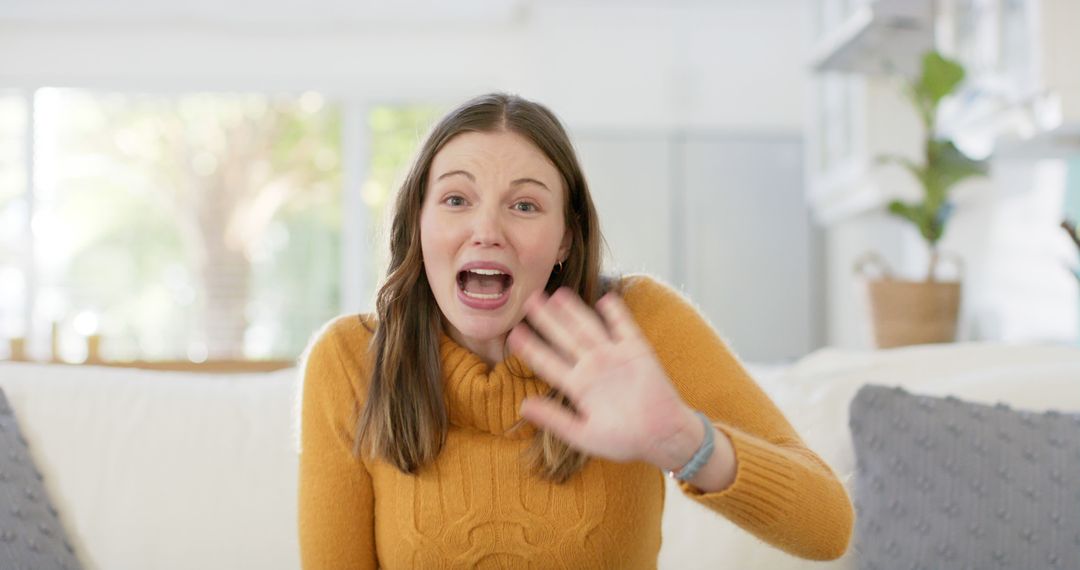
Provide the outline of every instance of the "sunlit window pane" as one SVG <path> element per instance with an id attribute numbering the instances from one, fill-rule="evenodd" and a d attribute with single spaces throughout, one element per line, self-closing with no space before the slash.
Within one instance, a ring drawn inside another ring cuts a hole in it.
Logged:
<path id="1" fill-rule="evenodd" d="M 301 351 L 311 331 L 338 311 L 341 162 L 341 109 L 315 93 L 279 97 L 260 94 L 194 94 L 174 96 L 103 93 L 70 89 L 39 89 L 35 97 L 37 207 L 33 225 L 40 274 L 35 319 L 60 323 L 66 358 L 77 358 L 82 335 L 100 333 L 103 355 L 110 359 L 294 357 Z"/>
<path id="2" fill-rule="evenodd" d="M 374 250 L 369 268 L 379 281 L 384 274 L 388 261 L 388 242 L 385 238 L 389 226 L 393 200 L 418 147 L 435 121 L 446 111 L 442 107 L 430 105 L 414 105 L 410 106 L 380 106 L 372 109 L 369 119 L 371 143 L 370 172 L 364 187 L 364 199 L 371 216 L 371 227 L 376 228 L 379 239 L 373 244 Z"/>
<path id="3" fill-rule="evenodd" d="M 0 354 L 7 355 L 7 339 L 25 336 L 27 332 L 24 311 L 27 298 L 25 271 L 27 259 L 26 229 L 28 220 L 27 201 L 26 157 L 27 107 L 25 96 L 19 92 L 0 90 L 0 342 Z"/>

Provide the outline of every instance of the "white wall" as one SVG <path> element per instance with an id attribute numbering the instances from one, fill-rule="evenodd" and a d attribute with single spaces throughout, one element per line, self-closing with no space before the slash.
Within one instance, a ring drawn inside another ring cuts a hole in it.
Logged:
<path id="1" fill-rule="evenodd" d="M 616 273 L 647 271 L 684 291 L 742 358 L 757 362 L 789 361 L 824 345 L 824 300 L 820 236 L 803 201 L 801 136 L 749 136 L 697 131 L 692 133 L 584 133 L 578 139 L 578 149 L 613 257 L 609 268 Z"/>
<path id="2" fill-rule="evenodd" d="M 755 2 L 607 2 L 465 0 L 453 3 L 460 15 L 432 3 L 410 1 L 394 11 L 370 2 L 271 0 L 259 3 L 215 3 L 204 0 L 114 0 L 87 3 L 65 0 L 37 3 L 27 0 L 0 5 L 0 86 L 44 84 L 139 89 L 311 89 L 380 100 L 437 99 L 450 102 L 490 89 L 507 89 L 546 102 L 574 127 L 662 127 L 676 125 L 745 130 L 800 131 L 803 123 L 805 9 L 799 0 L 767 0 Z"/>
<path id="3" fill-rule="evenodd" d="M 206 0 L 108 0 L 86 4 L 72 0 L 52 0 L 42 5 L 26 0 L 0 7 L 0 87 L 45 85 L 156 91 L 227 90 L 319 90 L 356 108 L 379 102 L 433 101 L 450 105 L 483 91 L 506 90 L 546 103 L 564 120 L 578 145 L 600 209 L 603 228 L 615 252 L 614 269 L 651 272 L 681 287 L 708 292 L 715 307 L 730 307 L 720 276 L 741 275 L 740 291 L 755 291 L 756 299 L 741 303 L 742 313 L 711 315 L 715 324 L 756 359 L 794 358 L 820 345 L 823 328 L 820 291 L 812 292 L 807 268 L 795 263 L 795 283 L 779 283 L 774 275 L 727 266 L 711 271 L 695 265 L 697 280 L 687 279 L 685 265 L 754 259 L 753 251 L 784 251 L 792 241 L 806 243 L 801 187 L 785 177 L 782 194 L 790 202 L 782 213 L 797 223 L 706 248 L 709 255 L 687 258 L 685 227 L 676 227 L 681 211 L 710 196 L 714 190 L 728 193 L 722 204 L 752 204 L 767 213 L 781 192 L 755 193 L 753 176 L 744 174 L 740 186 L 724 185 L 723 172 L 713 172 L 713 181 L 690 188 L 677 173 L 689 167 L 674 163 L 669 139 L 699 131 L 732 143 L 766 137 L 798 143 L 803 131 L 806 75 L 804 67 L 808 9 L 800 0 L 719 1 L 501 0 L 460 0 L 453 9 L 415 0 L 386 4 L 332 0 L 268 0 L 259 4 L 220 4 Z M 774 322 L 788 324 L 779 307 L 772 321 L 748 309 L 764 306 L 777 294 L 794 301 L 798 333 L 779 343 L 770 341 Z M 373 280 L 352 274 L 346 290 L 370 289 Z M 353 233 L 347 242 L 364 248 L 364 236 Z M 362 159 L 348 158 L 353 172 L 364 168 Z M 363 177 L 354 172 L 349 177 L 357 185 Z M 766 152 L 761 172 L 769 174 Z"/>

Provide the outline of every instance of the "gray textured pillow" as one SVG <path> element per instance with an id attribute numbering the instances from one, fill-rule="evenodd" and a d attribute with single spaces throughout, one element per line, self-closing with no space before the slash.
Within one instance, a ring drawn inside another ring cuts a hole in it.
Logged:
<path id="1" fill-rule="evenodd" d="M 962 401 L 954 397 L 939 398 L 909 394 L 901 389 L 867 385 L 861 388 L 850 405 L 850 426 L 856 454 L 855 504 L 857 513 L 855 555 L 861 570 L 1034 569 L 1080 569 L 1080 415 L 1054 412 L 1036 413 L 1013 410 L 1002 404 L 989 406 Z"/>
<path id="2" fill-rule="evenodd" d="M 60 524 L 57 511 L 49 501 L 42 483 L 43 477 L 34 465 L 5 394 L 0 389 L 0 570 L 42 570 L 57 569 L 72 570 L 81 568 Z"/>

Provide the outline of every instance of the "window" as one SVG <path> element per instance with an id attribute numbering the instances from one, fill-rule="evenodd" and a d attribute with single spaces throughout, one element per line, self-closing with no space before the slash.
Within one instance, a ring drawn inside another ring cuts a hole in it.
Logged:
<path id="1" fill-rule="evenodd" d="M 28 203 L 26 199 L 26 146 L 23 142 L 27 132 L 27 106 L 24 94 L 13 91 L 0 91 L 0 338 L 13 338 L 25 336 L 27 296 L 26 270 L 28 243 L 26 239 L 28 232 Z M 0 355 L 6 355 L 8 348 L 6 343 L 0 349 Z"/>
<path id="2" fill-rule="evenodd" d="M 407 106 L 385 106 L 373 107 L 368 118 L 372 144 L 369 176 L 364 188 L 364 200 L 369 210 L 371 218 L 370 227 L 375 228 L 377 237 L 369 269 L 376 277 L 381 278 L 385 273 L 388 262 L 388 242 L 386 238 L 393 206 L 392 201 L 397 193 L 416 150 L 433 124 L 441 115 L 444 110 L 439 107 L 427 105 Z"/>
<path id="3" fill-rule="evenodd" d="M 167 96 L 100 93 L 69 89 L 39 89 L 35 95 L 35 212 L 33 230 L 38 287 L 33 315 L 36 322 L 58 322 L 65 336 L 64 355 L 75 359 L 82 339 L 70 342 L 67 337 L 101 333 L 105 358 L 229 358 L 295 355 L 306 340 L 288 332 L 312 327 L 334 313 L 338 298 L 335 256 L 340 215 L 340 112 L 315 93 L 294 97 L 222 94 Z"/>
<path id="4" fill-rule="evenodd" d="M 28 337 L 32 358 L 49 358 L 49 335 L 55 322 L 61 359 L 78 361 L 85 357 L 85 336 L 99 334 L 105 360 L 158 359 L 295 358 L 321 324 L 342 310 L 342 225 L 367 215 L 379 220 L 409 159 L 438 110 L 430 106 L 380 106 L 369 112 L 370 167 L 363 175 L 364 211 L 345 211 L 343 205 L 344 106 L 317 93 L 293 95 L 198 93 L 172 95 L 99 92 L 79 89 L 41 88 L 29 93 L 0 92 L 0 338 Z M 383 265 L 381 244 L 371 239 L 362 259 L 349 260 L 373 275 Z"/>

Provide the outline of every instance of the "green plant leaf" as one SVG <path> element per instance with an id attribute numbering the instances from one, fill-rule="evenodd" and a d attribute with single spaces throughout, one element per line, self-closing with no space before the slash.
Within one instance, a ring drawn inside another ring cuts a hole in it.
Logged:
<path id="1" fill-rule="evenodd" d="M 927 171 L 932 179 L 932 185 L 935 190 L 940 192 L 940 201 L 944 201 L 944 194 L 954 185 L 967 178 L 977 176 L 986 176 L 989 166 L 987 161 L 974 160 L 963 154 L 951 140 L 929 140 L 928 155 L 929 162 Z"/>
<path id="2" fill-rule="evenodd" d="M 921 75 L 906 84 L 905 92 L 915 107 L 926 131 L 923 165 L 895 154 L 876 157 L 877 164 L 898 164 L 908 170 L 919 182 L 923 189 L 923 200 L 915 203 L 891 202 L 888 207 L 889 212 L 914 224 L 932 249 L 941 238 L 953 211 L 947 195 L 951 187 L 969 177 L 987 175 L 989 162 L 972 159 L 963 154 L 951 140 L 935 138 L 938 106 L 945 97 L 953 93 L 964 80 L 965 74 L 963 66 L 935 51 L 930 51 L 923 56 Z"/>
<path id="3" fill-rule="evenodd" d="M 910 82 L 905 85 L 904 92 L 914 107 L 920 118 L 924 127 L 928 132 L 932 132 L 934 128 L 936 108 L 927 97 L 923 97 L 917 87 L 917 83 Z"/>
<path id="4" fill-rule="evenodd" d="M 888 206 L 888 211 L 893 214 L 909 221 L 917 225 L 919 224 L 918 208 L 917 207 L 898 200 L 892 200 Z"/>
<path id="5" fill-rule="evenodd" d="M 932 245 L 940 239 L 944 231 L 944 220 L 939 207 L 932 205 L 925 201 L 917 204 L 909 204 L 895 199 L 887 205 L 889 212 L 910 222 L 915 225 L 921 235 Z"/>
<path id="6" fill-rule="evenodd" d="M 963 80 L 965 76 L 964 68 L 957 62 L 947 58 L 935 51 L 930 51 L 924 55 L 922 65 L 922 73 L 913 88 L 918 97 L 928 103 L 930 108 L 935 109 L 943 98 L 953 92 Z"/>

